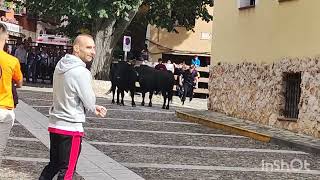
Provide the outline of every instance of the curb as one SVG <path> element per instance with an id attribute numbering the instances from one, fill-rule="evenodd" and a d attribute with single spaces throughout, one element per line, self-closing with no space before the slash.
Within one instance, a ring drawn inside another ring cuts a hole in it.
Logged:
<path id="1" fill-rule="evenodd" d="M 320 154 L 320 146 L 310 144 L 303 142 L 299 142 L 291 140 L 275 135 L 268 135 L 250 130 L 247 129 L 218 122 L 214 122 L 214 119 L 210 119 L 185 112 L 177 110 L 176 113 L 177 117 L 183 119 L 187 121 L 204 125 L 208 127 L 214 128 L 233 133 L 248 137 L 259 141 L 270 143 L 274 143 L 279 145 L 283 145 L 303 151 L 310 153 L 316 154 Z"/>
<path id="2" fill-rule="evenodd" d="M 279 137 L 272 137 L 271 142 L 272 143 L 276 143 L 274 144 L 289 146 L 287 147 L 298 149 L 307 152 L 320 155 L 320 147 L 318 146 L 313 146 L 306 143 L 300 142 L 296 142 L 292 141 Z"/>
<path id="3" fill-rule="evenodd" d="M 201 117 L 177 110 L 176 113 L 177 117 L 184 119 L 190 122 L 202 124 L 209 127 L 223 130 L 229 132 L 234 133 L 254 139 L 264 142 L 270 142 L 272 137 L 268 135 L 261 133 L 238 127 L 217 122 L 215 122 L 203 117 Z"/>

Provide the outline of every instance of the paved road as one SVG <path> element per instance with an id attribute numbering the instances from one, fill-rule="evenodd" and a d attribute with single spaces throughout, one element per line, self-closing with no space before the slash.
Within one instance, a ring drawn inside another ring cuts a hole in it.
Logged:
<path id="1" fill-rule="evenodd" d="M 291 149 L 287 147 L 264 143 L 218 130 L 208 128 L 178 119 L 174 114 L 174 110 L 182 107 L 173 107 L 169 110 L 162 110 L 158 104 L 151 108 L 138 106 L 134 108 L 128 106 L 122 107 L 110 104 L 110 99 L 98 98 L 98 103 L 105 106 L 109 109 L 107 118 L 96 118 L 89 114 L 85 125 L 86 133 L 85 140 L 107 155 L 130 169 L 146 179 L 152 179 L 156 180 L 167 179 L 287 179 L 320 179 L 320 165 L 320 158 L 314 155 Z M 23 137 L 28 139 L 11 138 L 6 155 L 13 159 L 5 162 L 10 165 L 20 163 L 18 167 L 29 167 L 34 178 L 45 162 L 38 162 L 34 159 L 22 162 L 11 157 L 38 158 L 48 158 L 48 150 L 21 126 L 17 124 L 11 133 L 12 137 Z M 19 92 L 22 100 L 32 106 L 46 116 L 52 102 L 51 93 L 24 91 Z M 301 160 L 305 164 L 310 164 L 311 171 L 297 170 L 290 170 L 286 172 L 277 171 L 277 167 L 273 166 L 273 172 L 262 167 L 268 163 L 277 163 L 285 165 L 293 162 L 296 168 Z"/>

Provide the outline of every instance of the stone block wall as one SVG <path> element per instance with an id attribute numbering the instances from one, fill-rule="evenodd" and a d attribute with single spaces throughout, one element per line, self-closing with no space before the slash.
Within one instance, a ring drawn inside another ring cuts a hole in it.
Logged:
<path id="1" fill-rule="evenodd" d="M 287 129 L 296 132 L 316 137 L 320 137 L 320 110 L 319 106 L 320 102 L 320 56 L 313 58 L 285 58 L 272 64 L 265 64 L 243 63 L 235 65 L 224 63 L 210 67 L 209 94 L 208 109 L 214 111 L 223 113 L 234 117 L 246 119 L 259 123 L 279 128 Z M 287 121 L 279 120 L 282 114 L 284 108 L 285 98 L 284 96 L 285 88 L 283 77 L 285 73 L 298 73 L 301 72 L 301 95 L 299 103 L 299 115 L 297 121 Z"/>

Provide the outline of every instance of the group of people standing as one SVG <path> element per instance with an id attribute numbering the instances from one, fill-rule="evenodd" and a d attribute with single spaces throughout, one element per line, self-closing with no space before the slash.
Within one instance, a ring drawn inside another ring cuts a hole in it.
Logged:
<path id="1" fill-rule="evenodd" d="M 50 47 L 42 46 L 32 46 L 28 43 L 24 42 L 17 42 L 16 48 L 11 51 L 10 54 L 14 56 L 19 60 L 22 73 L 25 78 L 26 78 L 26 82 L 38 83 L 38 79 L 42 80 L 42 83 L 45 83 L 45 80 L 50 80 L 51 84 L 52 81 L 54 69 L 57 63 L 66 53 L 64 50 L 57 46 L 48 46 Z M 9 51 L 5 47 L 5 51 L 9 53 Z"/>
<path id="2" fill-rule="evenodd" d="M 182 103 L 184 104 L 186 97 L 189 97 L 191 102 L 193 95 L 193 90 L 198 87 L 198 82 L 200 75 L 196 68 L 200 66 L 200 61 L 198 57 L 196 55 L 196 58 L 192 60 L 191 64 L 189 67 L 185 62 L 178 64 L 173 64 L 170 59 L 165 63 L 163 63 L 163 59 L 159 58 L 158 60 L 158 64 L 154 66 L 155 69 L 165 71 L 167 70 L 172 72 L 177 77 L 176 80 L 176 90 L 177 94 L 181 99 Z"/>

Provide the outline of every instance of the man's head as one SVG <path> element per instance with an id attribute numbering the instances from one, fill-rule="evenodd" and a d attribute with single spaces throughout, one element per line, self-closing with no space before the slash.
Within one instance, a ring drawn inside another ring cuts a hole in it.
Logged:
<path id="1" fill-rule="evenodd" d="M 4 47 L 5 42 L 8 40 L 8 36 L 7 27 L 5 24 L 1 23 L 0 24 L 0 43 L 3 44 Z"/>
<path id="2" fill-rule="evenodd" d="M 78 57 L 83 61 L 86 63 L 89 62 L 93 61 L 92 60 L 95 56 L 95 44 L 92 36 L 87 34 L 80 34 L 82 35 L 78 35 L 75 40 L 73 46 L 73 55 L 77 56 Z"/>
<path id="3" fill-rule="evenodd" d="M 23 49 L 25 46 L 23 43 L 19 45 L 19 48 Z"/>
<path id="4" fill-rule="evenodd" d="M 163 61 L 162 58 L 159 58 L 158 61 L 159 64 L 162 64 Z"/>

